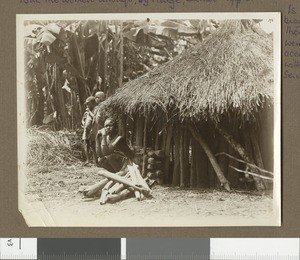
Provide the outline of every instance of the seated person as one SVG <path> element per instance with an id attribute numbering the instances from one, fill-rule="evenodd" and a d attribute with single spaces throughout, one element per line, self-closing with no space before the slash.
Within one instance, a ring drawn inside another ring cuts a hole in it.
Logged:
<path id="1" fill-rule="evenodd" d="M 115 173 L 121 171 L 125 169 L 129 162 L 133 162 L 134 157 L 135 157 L 134 153 L 128 146 L 125 139 L 121 136 L 118 135 L 118 129 L 116 121 L 112 118 L 107 118 L 104 123 L 104 128 L 100 129 L 97 134 L 96 139 L 96 150 L 99 161 L 98 159 L 99 166 L 104 168 L 109 171 Z"/>

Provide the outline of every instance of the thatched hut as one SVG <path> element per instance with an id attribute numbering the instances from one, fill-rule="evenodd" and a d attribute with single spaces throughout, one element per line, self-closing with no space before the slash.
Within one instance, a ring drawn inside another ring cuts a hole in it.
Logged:
<path id="1" fill-rule="evenodd" d="M 241 157 L 246 163 L 244 170 L 254 173 L 254 180 L 258 189 L 263 188 L 257 176 L 266 172 L 257 170 L 264 168 L 263 157 L 260 152 L 259 131 L 261 124 L 260 115 L 265 113 L 266 108 L 272 110 L 274 86 L 273 77 L 273 41 L 271 36 L 258 29 L 250 20 L 228 20 L 222 22 L 221 26 L 201 43 L 179 55 L 172 60 L 135 80 L 128 82 L 103 104 L 107 110 L 117 112 L 135 119 L 137 123 L 135 132 L 136 136 L 144 136 L 144 143 L 150 139 L 146 137 L 147 131 L 153 130 L 157 125 L 156 137 L 154 143 L 159 142 L 160 135 L 164 131 L 160 148 L 165 149 L 166 159 L 166 181 L 181 185 L 200 186 L 204 183 L 209 184 L 209 167 L 206 162 L 208 158 L 222 185 L 227 186 L 232 169 L 237 170 L 239 163 L 233 162 L 224 157 L 216 159 L 214 154 L 220 152 Z M 268 123 L 272 127 L 272 113 L 267 113 Z M 142 118 L 146 118 L 149 127 L 144 127 Z M 268 139 L 263 146 L 272 146 Z M 193 140 L 197 140 L 203 149 L 199 148 Z M 234 173 L 238 181 L 242 175 Z M 169 162 L 174 162 L 171 171 Z M 269 149 L 265 154 L 271 154 Z"/>

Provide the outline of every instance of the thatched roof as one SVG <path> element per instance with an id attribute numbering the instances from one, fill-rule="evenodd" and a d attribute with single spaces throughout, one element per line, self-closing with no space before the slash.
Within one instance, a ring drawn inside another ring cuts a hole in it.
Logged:
<path id="1" fill-rule="evenodd" d="M 107 109 L 116 111 L 131 115 L 144 113 L 146 107 L 148 112 L 155 112 L 158 116 L 162 116 L 162 112 L 171 111 L 177 115 L 179 119 L 205 120 L 209 119 L 218 122 L 223 114 L 234 116 L 244 121 L 248 121 L 255 118 L 256 113 L 265 101 L 273 102 L 273 42 L 271 37 L 263 32 L 253 29 L 250 20 L 227 20 L 214 32 L 201 43 L 194 47 L 187 50 L 167 63 L 136 79 L 129 82 L 119 89 L 116 94 L 109 98 L 104 104 Z"/>

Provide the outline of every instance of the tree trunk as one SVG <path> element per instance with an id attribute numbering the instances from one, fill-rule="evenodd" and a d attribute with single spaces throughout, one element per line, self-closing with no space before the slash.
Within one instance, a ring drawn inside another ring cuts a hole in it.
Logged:
<path id="1" fill-rule="evenodd" d="M 123 61 L 124 57 L 123 42 L 123 23 L 124 22 L 120 21 L 120 25 L 119 40 L 120 44 L 119 42 L 118 59 L 118 78 L 118 87 L 120 88 L 122 86 L 123 82 Z"/>
<path id="2" fill-rule="evenodd" d="M 193 136 L 198 142 L 201 146 L 206 154 L 217 176 L 220 181 L 221 185 L 227 190 L 229 191 L 230 189 L 228 180 L 226 179 L 221 170 L 219 166 L 215 157 L 209 147 L 206 143 L 198 131 L 197 133 L 194 128 L 190 125 L 189 124 L 189 129 Z"/>
<path id="3" fill-rule="evenodd" d="M 236 141 L 234 139 L 226 130 L 217 125 L 216 126 L 217 129 L 220 133 L 227 141 L 236 152 L 241 156 L 243 160 L 249 163 L 254 163 L 251 159 L 249 155 L 245 149 Z M 265 188 L 264 184 L 261 179 L 257 178 L 254 178 L 255 182 L 256 189 L 259 191 L 264 190 Z M 257 171 L 257 169 L 250 166 L 249 165 L 249 170 L 250 168 L 252 172 L 256 173 Z"/>
<path id="4" fill-rule="evenodd" d="M 107 26 L 106 21 L 102 21 L 102 22 L 100 30 L 102 30 L 102 28 L 105 32 L 105 38 L 101 43 L 101 37 L 99 37 L 99 62 L 98 73 L 100 76 L 102 80 L 100 89 L 106 94 L 107 94 L 107 63 L 108 43 L 108 37 Z"/>
<path id="5" fill-rule="evenodd" d="M 67 128 L 65 129 L 69 129 L 68 114 L 66 110 L 65 102 L 64 99 L 61 86 L 57 77 L 58 75 L 56 63 L 53 67 L 53 76 L 55 77 L 52 79 L 56 81 L 54 82 L 56 90 L 58 102 L 58 108 L 57 110 L 61 120 L 62 126 L 61 124 L 62 129 Z"/>
<path id="6" fill-rule="evenodd" d="M 77 76 L 78 89 L 79 93 L 79 99 L 82 107 L 88 94 L 86 85 L 83 79 L 85 78 L 85 76 L 83 62 L 82 58 L 77 41 L 76 35 L 74 33 L 71 38 L 70 45 L 70 51 L 73 62 L 73 65 L 78 72 L 79 72 L 79 76 Z"/>

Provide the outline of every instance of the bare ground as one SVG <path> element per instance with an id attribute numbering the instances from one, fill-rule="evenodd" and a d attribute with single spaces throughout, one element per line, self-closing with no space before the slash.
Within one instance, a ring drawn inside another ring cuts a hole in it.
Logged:
<path id="1" fill-rule="evenodd" d="M 24 193 L 24 197 L 30 208 L 23 209 L 23 213 L 35 211 L 46 226 L 223 226 L 272 225 L 278 224 L 278 219 L 273 212 L 273 200 L 271 195 L 258 195 L 235 191 L 230 193 L 219 190 L 196 190 L 157 186 L 153 187 L 153 198 L 140 201 L 132 198 L 113 204 L 100 205 L 98 199 L 85 199 L 78 191 L 80 186 L 93 184 L 102 178 L 97 172 L 97 167 L 69 166 L 36 169 L 27 173 Z M 25 216 L 26 221 L 31 225 L 40 225 L 32 220 Z"/>

